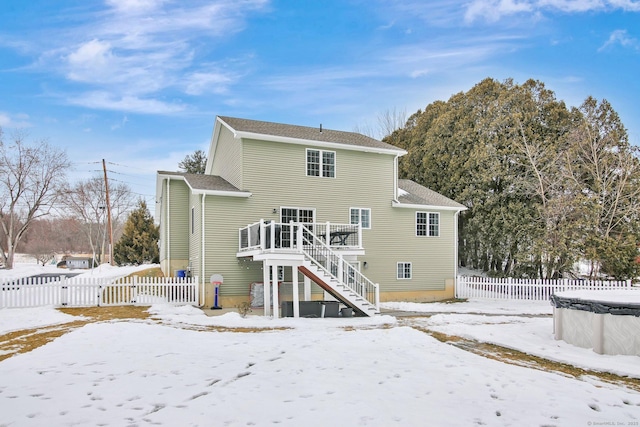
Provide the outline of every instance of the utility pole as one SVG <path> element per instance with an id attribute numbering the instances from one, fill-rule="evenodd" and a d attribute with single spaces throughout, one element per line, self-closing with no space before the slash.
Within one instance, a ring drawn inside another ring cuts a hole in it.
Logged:
<path id="1" fill-rule="evenodd" d="M 106 194 L 106 202 L 108 222 L 109 236 L 109 261 L 110 265 L 114 266 L 113 259 L 113 235 L 111 215 L 111 211 L 109 193 L 109 188 L 108 184 L 107 175 L 106 163 L 104 159 L 102 159 L 103 168 Z"/>

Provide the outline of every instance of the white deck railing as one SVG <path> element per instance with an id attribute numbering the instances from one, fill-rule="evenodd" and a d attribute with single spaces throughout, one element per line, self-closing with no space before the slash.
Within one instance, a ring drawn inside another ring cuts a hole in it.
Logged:
<path id="1" fill-rule="evenodd" d="M 330 247 L 334 249 L 362 249 L 362 234 L 360 225 L 356 224 L 322 223 L 280 223 L 261 220 L 239 229 L 239 252 L 258 250 L 297 250 L 296 241 L 296 234 L 298 227 L 302 224 L 311 232 L 326 243 Z"/>
<path id="2" fill-rule="evenodd" d="M 157 303 L 199 305 L 198 277 L 176 278 L 132 277 L 113 279 L 82 277 L 67 278 L 63 275 L 53 278 L 46 278 L 38 277 L 6 280 L 0 283 L 0 308 L 20 308 L 44 306 L 67 307 L 105 306 L 126 305 L 151 305 Z"/>
<path id="3" fill-rule="evenodd" d="M 597 290 L 628 289 L 632 288 L 631 281 L 591 281 L 579 279 L 524 279 L 502 278 L 493 278 L 462 276 L 458 276 L 455 294 L 457 298 L 474 298 L 520 300 L 548 301 L 553 293 L 572 290 Z"/>

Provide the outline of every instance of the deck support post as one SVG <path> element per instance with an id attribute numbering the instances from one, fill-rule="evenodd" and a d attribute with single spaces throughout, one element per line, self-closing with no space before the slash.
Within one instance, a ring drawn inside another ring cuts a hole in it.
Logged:
<path id="1" fill-rule="evenodd" d="M 304 278 L 304 301 L 310 301 L 311 299 L 311 279 L 305 275 Z"/>
<path id="2" fill-rule="evenodd" d="M 273 312 L 272 314 L 273 318 L 279 318 L 279 306 L 278 302 L 279 298 L 278 291 L 278 266 L 273 264 L 272 268 L 272 273 L 271 278 L 272 280 Z"/>
<path id="3" fill-rule="evenodd" d="M 296 266 L 292 266 L 292 284 L 293 290 L 292 288 L 293 296 L 293 317 L 298 319 L 299 315 L 299 285 L 298 270 Z"/>
<path id="4" fill-rule="evenodd" d="M 263 302 L 264 316 L 270 316 L 270 294 L 271 296 L 270 287 L 270 272 L 271 266 L 265 261 L 263 261 Z"/>

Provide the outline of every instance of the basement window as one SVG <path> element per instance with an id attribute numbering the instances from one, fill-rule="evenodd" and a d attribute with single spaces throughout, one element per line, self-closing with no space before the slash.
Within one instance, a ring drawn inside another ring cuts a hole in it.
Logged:
<path id="1" fill-rule="evenodd" d="M 412 263 L 410 262 L 398 262 L 397 265 L 397 279 L 411 279 L 412 273 Z"/>

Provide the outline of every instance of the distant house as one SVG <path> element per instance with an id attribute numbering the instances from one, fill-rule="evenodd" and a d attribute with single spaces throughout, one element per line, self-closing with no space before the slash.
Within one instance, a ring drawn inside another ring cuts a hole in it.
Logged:
<path id="1" fill-rule="evenodd" d="M 75 257 L 66 257 L 66 267 L 70 269 L 89 269 L 91 266 L 92 257 L 81 257 L 77 256 Z"/>
<path id="2" fill-rule="evenodd" d="M 397 179 L 398 158 L 406 154 L 404 150 L 357 133 L 273 123 L 228 117 L 216 117 L 205 174 L 201 175 L 164 171 L 157 172 L 157 216 L 160 221 L 160 262 L 165 275 L 186 269 L 200 279 L 207 306 L 213 303 L 213 288 L 208 282 L 212 274 L 220 274 L 225 279 L 219 290 L 220 304 L 231 306 L 258 296 L 265 302 L 265 314 L 279 315 L 277 309 L 282 301 L 337 299 L 360 314 L 371 315 L 379 312 L 379 302 L 387 300 L 422 301 L 444 300 L 453 297 L 457 268 L 457 219 L 464 206 L 412 181 Z"/>

